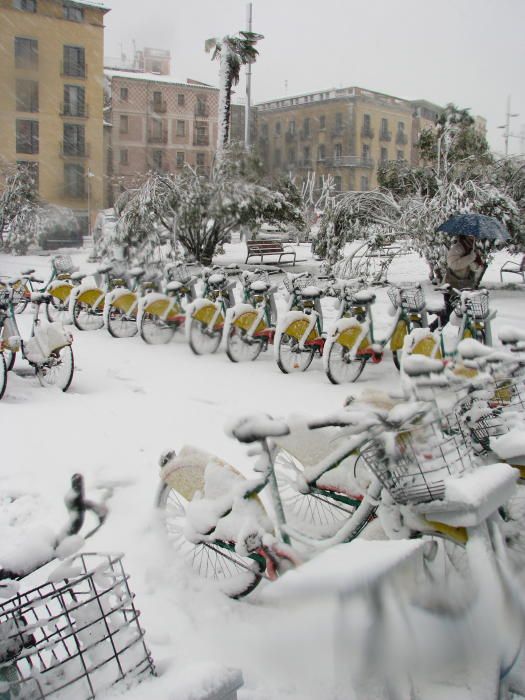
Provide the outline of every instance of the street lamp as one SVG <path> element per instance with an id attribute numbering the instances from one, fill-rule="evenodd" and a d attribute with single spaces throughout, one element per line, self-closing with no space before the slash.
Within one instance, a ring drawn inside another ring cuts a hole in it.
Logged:
<path id="1" fill-rule="evenodd" d="M 517 113 L 510 113 L 510 95 L 507 100 L 506 123 L 503 125 L 496 127 L 500 129 L 504 129 L 505 152 L 505 156 L 508 156 L 508 144 L 509 136 L 511 136 L 509 128 L 510 126 L 510 119 L 520 115 Z"/>

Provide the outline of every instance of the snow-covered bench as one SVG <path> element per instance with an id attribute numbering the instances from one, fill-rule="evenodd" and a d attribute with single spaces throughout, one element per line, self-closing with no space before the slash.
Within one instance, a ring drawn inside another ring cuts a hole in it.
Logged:
<path id="1" fill-rule="evenodd" d="M 521 262 L 517 262 L 512 260 L 506 260 L 500 269 L 500 281 L 503 282 L 503 273 L 505 272 L 513 274 L 517 274 L 521 276 L 523 282 L 525 283 L 525 254 L 522 258 Z"/>
<path id="2" fill-rule="evenodd" d="M 251 241 L 246 241 L 247 251 L 246 264 L 250 257 L 260 256 L 261 264 L 263 261 L 263 257 L 270 255 L 278 255 L 278 262 L 281 263 L 282 257 L 285 256 L 292 256 L 292 260 L 286 260 L 282 262 L 292 262 L 295 266 L 296 258 L 296 252 L 289 247 L 285 248 L 280 240 L 255 240 Z"/>

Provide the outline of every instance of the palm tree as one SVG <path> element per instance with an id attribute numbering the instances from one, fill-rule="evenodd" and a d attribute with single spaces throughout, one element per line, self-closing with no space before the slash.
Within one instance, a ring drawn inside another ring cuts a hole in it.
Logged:
<path id="1" fill-rule="evenodd" d="M 253 32 L 241 31 L 238 36 L 226 36 L 221 39 L 216 38 L 208 39 L 205 43 L 206 52 L 213 51 L 212 60 L 216 59 L 220 60 L 219 124 L 217 150 L 219 156 L 229 140 L 231 101 L 232 86 L 239 83 L 241 66 L 255 62 L 258 52 L 254 45 L 264 36 Z"/>

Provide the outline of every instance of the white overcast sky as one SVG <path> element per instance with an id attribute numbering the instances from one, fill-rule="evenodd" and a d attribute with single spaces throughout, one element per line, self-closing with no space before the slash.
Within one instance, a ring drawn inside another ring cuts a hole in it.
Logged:
<path id="1" fill-rule="evenodd" d="M 259 101 L 331 88 L 355 85 L 409 99 L 423 98 L 442 105 L 452 102 L 488 119 L 488 138 L 493 149 L 504 151 L 503 130 L 496 128 L 506 122 L 507 96 L 511 96 L 511 111 L 520 115 L 511 119 L 511 132 L 519 136 L 525 129 L 525 0 L 253 0 L 253 29 L 266 37 L 259 44 L 260 55 L 253 69 L 253 101 Z M 204 51 L 205 38 L 235 33 L 246 26 L 246 0 L 104 0 L 111 10 L 106 17 L 106 56 L 118 56 L 122 50 L 129 55 L 134 39 L 138 49 L 147 46 L 170 49 L 172 56 L 172 73 L 179 79 L 194 78 L 217 86 L 218 66 Z M 524 153 L 525 142 L 517 138 L 509 138 L 509 153 Z M 237 89 L 238 96 L 245 97 L 243 79 Z"/>

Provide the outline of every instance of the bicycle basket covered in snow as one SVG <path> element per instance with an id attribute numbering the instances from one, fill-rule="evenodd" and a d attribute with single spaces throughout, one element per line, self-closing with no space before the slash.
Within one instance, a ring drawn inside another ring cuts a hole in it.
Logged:
<path id="1" fill-rule="evenodd" d="M 0 697 L 19 700 L 40 700 L 44 698 L 73 698 L 77 700 L 87 700 L 124 678 L 137 677 L 154 673 L 153 661 L 143 639 L 144 633 L 139 624 L 139 614 L 119 555 L 82 554 L 63 564 L 63 575 L 69 577 L 56 582 L 50 582 L 18 595 L 0 604 Z"/>
<path id="2" fill-rule="evenodd" d="M 52 258 L 52 265 L 57 275 L 60 274 L 69 274 L 73 272 L 77 269 L 74 265 L 72 259 L 70 255 L 57 255 Z"/>
<path id="3" fill-rule="evenodd" d="M 411 286 L 406 288 L 390 287 L 387 293 L 392 305 L 396 308 L 401 307 L 409 311 L 419 312 L 425 308 L 425 299 L 423 291 L 420 286 Z"/>
<path id="4" fill-rule="evenodd" d="M 175 281 L 179 282 L 183 284 L 187 283 L 191 278 L 191 274 L 186 264 L 179 264 L 177 265 L 173 265 L 169 268 L 168 273 L 168 277 L 169 281 Z"/>
<path id="5" fill-rule="evenodd" d="M 309 273 L 308 274 L 299 276 L 293 276 L 285 275 L 283 282 L 285 289 L 291 294 L 294 290 L 298 290 L 303 289 L 307 287 L 317 285 L 315 278 Z"/>
<path id="6" fill-rule="evenodd" d="M 445 492 L 445 479 L 449 476 L 457 476 L 473 467 L 472 458 L 471 443 L 459 426 L 454 416 L 424 419 L 420 424 L 411 425 L 406 430 L 385 431 L 372 442 L 361 454 L 371 470 L 390 493 L 396 502 L 403 504 L 420 503 L 443 499 Z"/>

